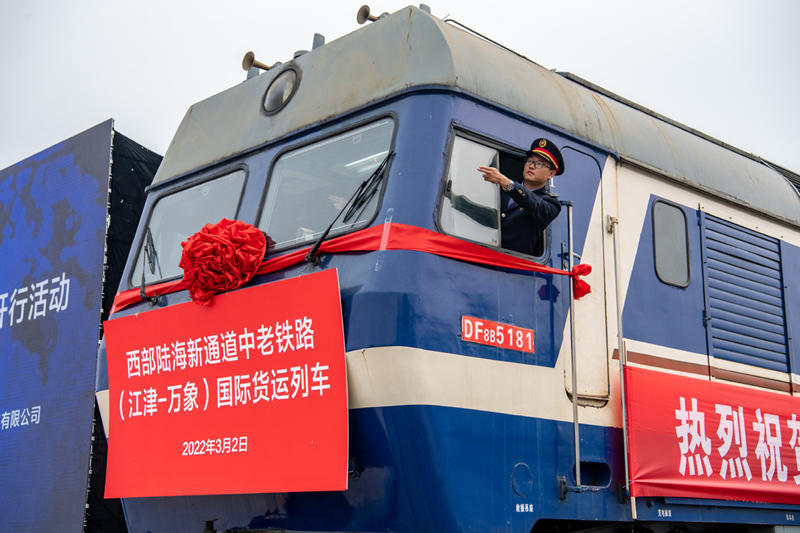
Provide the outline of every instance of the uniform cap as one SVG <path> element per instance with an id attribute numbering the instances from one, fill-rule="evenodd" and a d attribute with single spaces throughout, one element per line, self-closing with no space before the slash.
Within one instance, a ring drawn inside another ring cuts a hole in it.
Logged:
<path id="1" fill-rule="evenodd" d="M 538 138 L 532 142 L 530 150 L 526 152 L 526 156 L 530 157 L 532 154 L 536 154 L 542 157 L 553 165 L 556 170 L 556 175 L 561 175 L 564 171 L 564 165 L 563 158 L 559 149 L 553 142 L 545 138 Z"/>

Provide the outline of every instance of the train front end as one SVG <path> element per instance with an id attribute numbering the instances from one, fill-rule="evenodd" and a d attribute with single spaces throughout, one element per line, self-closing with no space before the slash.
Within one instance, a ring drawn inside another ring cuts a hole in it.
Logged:
<path id="1" fill-rule="evenodd" d="M 608 524 L 604 532 L 635 522 L 637 509 L 628 492 L 614 312 L 614 243 L 610 237 L 619 154 L 557 124 L 590 111 L 602 115 L 597 96 L 556 74 L 411 6 L 263 72 L 251 71 L 246 81 L 192 106 L 181 123 L 150 189 L 99 356 L 97 395 L 110 449 L 109 465 L 127 477 L 107 495 L 122 498 L 129 531 L 482 531 L 577 531 Z M 565 204 L 533 256 L 502 248 L 500 190 L 482 180 L 476 166 L 492 164 L 508 175 L 520 175 L 531 140 L 544 137 L 559 146 L 567 171 L 548 186 Z M 757 514 L 699 500 L 648 523 L 666 531 L 672 521 L 779 523 L 782 508 Z M 244 248 L 257 250 L 253 276 L 235 290 L 199 291 L 186 277 L 185 242 L 199 242 L 212 265 L 229 265 L 198 274 L 222 282 L 255 261 L 237 259 Z M 572 263 L 592 264 L 591 292 L 574 304 Z M 241 233 L 202 228 L 220 223 L 227 228 L 243 223 Z M 647 505 L 660 512 L 665 500 L 654 497 Z M 639 246 L 632 236 L 627 253 Z"/>

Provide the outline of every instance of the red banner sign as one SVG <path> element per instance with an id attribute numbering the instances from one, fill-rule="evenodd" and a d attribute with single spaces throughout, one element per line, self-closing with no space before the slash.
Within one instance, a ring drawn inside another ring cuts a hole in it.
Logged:
<path id="1" fill-rule="evenodd" d="M 800 500 L 800 398 L 727 384 L 627 366 L 625 370 L 629 442 L 629 460 L 632 496 L 641 496 L 701 498 L 797 504 Z"/>
<path id="2" fill-rule="evenodd" d="M 530 353 L 534 353 L 534 334 L 533 330 L 479 318 L 462 315 L 462 339 L 471 342 Z"/>
<path id="3" fill-rule="evenodd" d="M 337 272 L 333 269 L 291 279 L 217 295 L 208 308 L 190 302 L 111 320 L 104 324 L 108 359 L 110 420 L 106 497 L 124 497 L 341 490 L 347 489 L 348 413 L 342 318 Z"/>

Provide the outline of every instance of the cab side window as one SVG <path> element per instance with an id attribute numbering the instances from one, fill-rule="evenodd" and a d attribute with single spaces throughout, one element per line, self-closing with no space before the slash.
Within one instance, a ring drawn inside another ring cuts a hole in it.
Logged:
<path id="1" fill-rule="evenodd" d="M 452 148 L 439 216 L 439 226 L 444 233 L 490 246 L 500 247 L 502 242 L 502 211 L 500 190 L 497 186 L 484 180 L 476 169 L 480 166 L 489 166 L 497 168 L 506 176 L 512 179 L 516 179 L 523 174 L 524 158 L 510 154 L 461 136 L 456 136 Z M 538 250 L 536 255 L 541 256 L 544 250 Z"/>
<path id="2" fill-rule="evenodd" d="M 497 166 L 498 151 L 461 137 L 456 137 L 453 144 L 439 222 L 443 231 L 449 234 L 492 246 L 501 246 L 499 198 L 496 186 L 483 180 L 475 169 L 479 166 Z"/>
<path id="3" fill-rule="evenodd" d="M 659 200 L 654 202 L 652 207 L 654 262 L 657 276 L 663 283 L 683 288 L 687 287 L 689 283 L 689 263 L 687 222 L 686 217 L 682 209 L 674 205 Z"/>

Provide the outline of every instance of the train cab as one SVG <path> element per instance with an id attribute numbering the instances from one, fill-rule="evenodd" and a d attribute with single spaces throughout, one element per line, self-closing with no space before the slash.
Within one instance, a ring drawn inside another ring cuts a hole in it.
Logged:
<path id="1" fill-rule="evenodd" d="M 191 106 L 179 127 L 151 187 L 110 321 L 190 302 L 181 281 L 181 244 L 205 226 L 226 219 L 247 222 L 268 236 L 267 260 L 297 254 L 298 260 L 254 277 L 250 285 L 263 285 L 336 269 L 340 289 L 349 410 L 348 489 L 343 491 L 189 495 L 122 498 L 130 531 L 201 531 L 204 520 L 214 517 L 216 530 L 369 531 L 615 531 L 624 525 L 662 531 L 688 524 L 697 531 L 711 531 L 721 523 L 742 532 L 751 524 L 791 525 L 798 511 L 800 440 L 781 411 L 783 458 L 787 474 L 749 492 L 747 483 L 726 488 L 736 459 L 718 452 L 726 440 L 711 442 L 726 415 L 713 410 L 717 391 L 691 393 L 697 382 L 734 386 L 741 396 L 767 394 L 764 406 L 795 400 L 797 369 L 800 293 L 800 200 L 797 175 L 733 148 L 568 74 L 552 71 L 423 10 L 412 6 L 262 72 L 253 70 L 243 83 Z M 499 187 L 482 179 L 476 167 L 489 165 L 518 180 L 532 141 L 542 137 L 558 146 L 564 169 L 545 186 L 562 208 L 528 253 L 503 247 L 503 197 Z M 655 433 L 638 433 L 649 413 L 666 412 L 659 429 L 673 435 L 652 452 L 670 458 L 668 483 L 652 480 L 643 443 Z M 760 479 L 775 459 L 776 433 L 760 417 L 763 448 L 750 427 L 749 469 Z M 646 379 L 686 379 L 688 393 L 663 399 L 662 411 L 649 411 Z M 103 346 L 96 386 L 105 423 L 122 400 L 110 391 Z M 752 425 L 759 402 L 727 404 Z M 697 420 L 705 402 L 712 402 L 701 437 Z M 574 283 L 581 276 L 591 288 L 577 300 Z M 698 490 L 680 490 L 681 476 L 693 482 Z M 326 253 L 324 242 L 350 243 Z M 591 273 L 576 275 L 575 265 L 591 265 Z M 684 407 L 685 423 L 673 413 Z"/>

